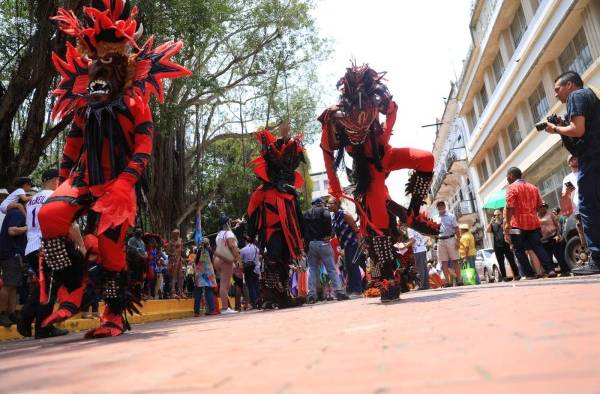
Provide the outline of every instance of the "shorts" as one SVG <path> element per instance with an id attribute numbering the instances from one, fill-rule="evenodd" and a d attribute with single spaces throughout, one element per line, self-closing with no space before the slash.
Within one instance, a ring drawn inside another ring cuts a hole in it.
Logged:
<path id="1" fill-rule="evenodd" d="M 438 246 L 437 251 L 438 261 L 443 262 L 452 260 L 454 261 L 459 260 L 459 256 L 458 252 L 457 241 L 455 237 L 450 237 L 452 238 L 438 240 Z"/>
<path id="2" fill-rule="evenodd" d="M 5 286 L 13 287 L 17 287 L 21 286 L 23 278 L 24 273 L 23 272 L 22 261 L 20 256 L 15 256 L 1 261 L 0 262 L 0 268 L 2 272 L 1 276 L 2 276 Z"/>

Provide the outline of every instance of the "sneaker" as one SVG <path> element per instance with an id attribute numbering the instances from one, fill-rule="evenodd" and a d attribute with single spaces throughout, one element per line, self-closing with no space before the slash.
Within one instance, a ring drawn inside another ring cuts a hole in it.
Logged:
<path id="1" fill-rule="evenodd" d="M 226 315 L 235 314 L 239 313 L 239 312 L 230 308 L 228 308 L 222 311 L 221 312 L 222 315 Z"/>
<path id="2" fill-rule="evenodd" d="M 553 270 L 551 270 L 551 271 L 547 273 L 546 277 L 549 278 L 556 278 L 557 276 L 556 272 Z"/>
<path id="3" fill-rule="evenodd" d="M 586 264 L 580 267 L 571 270 L 571 273 L 576 276 L 582 276 L 600 274 L 600 269 L 599 264 L 592 260 Z"/>
<path id="4" fill-rule="evenodd" d="M 348 296 L 349 299 L 352 300 L 363 298 L 363 294 L 361 293 L 356 292 L 354 293 L 350 293 Z"/>
<path id="5" fill-rule="evenodd" d="M 317 301 L 315 297 L 311 296 L 309 296 L 306 301 L 306 304 L 315 304 Z"/>
<path id="6" fill-rule="evenodd" d="M 49 326 L 44 328 L 43 328 L 38 332 L 36 332 L 35 337 L 35 339 L 43 339 L 47 338 L 67 335 L 69 332 L 68 330 L 59 328 L 54 326 Z"/>
<path id="7" fill-rule="evenodd" d="M 340 292 L 336 292 L 336 297 L 337 301 L 341 301 L 348 300 L 349 298 L 349 297 L 346 293 Z"/>
<path id="8" fill-rule="evenodd" d="M 7 328 L 11 327 L 13 324 L 13 323 L 10 319 L 6 313 L 2 313 L 1 315 L 0 313 L 0 326 Z"/>

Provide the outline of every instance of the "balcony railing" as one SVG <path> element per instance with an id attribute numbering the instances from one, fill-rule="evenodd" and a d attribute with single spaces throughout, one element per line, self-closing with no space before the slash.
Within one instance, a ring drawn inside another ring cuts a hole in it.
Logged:
<path id="1" fill-rule="evenodd" d="M 447 155 L 446 162 L 446 167 L 447 169 L 451 169 L 454 162 L 461 161 L 466 161 L 467 159 L 467 155 L 466 150 L 463 146 L 458 148 L 454 148 L 449 151 Z"/>

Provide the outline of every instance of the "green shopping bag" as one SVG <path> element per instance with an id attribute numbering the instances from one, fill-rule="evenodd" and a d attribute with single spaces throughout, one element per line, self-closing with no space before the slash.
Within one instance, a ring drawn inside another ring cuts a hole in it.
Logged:
<path id="1" fill-rule="evenodd" d="M 461 269 L 461 274 L 462 280 L 464 285 L 475 285 L 476 283 L 476 273 L 475 269 L 469 266 L 468 262 L 463 262 Z"/>

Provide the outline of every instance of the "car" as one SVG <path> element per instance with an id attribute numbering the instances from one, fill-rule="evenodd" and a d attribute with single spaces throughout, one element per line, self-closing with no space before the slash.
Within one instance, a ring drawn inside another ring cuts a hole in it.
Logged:
<path id="1" fill-rule="evenodd" d="M 477 250 L 475 266 L 482 282 L 492 283 L 496 282 L 500 282 L 503 278 L 493 249 L 489 248 L 484 249 Z M 507 271 L 507 278 L 514 278 L 513 274 L 509 264 L 505 264 Z"/>
<path id="2" fill-rule="evenodd" d="M 562 238 L 565 242 L 565 259 L 567 263 L 571 268 L 571 269 L 576 268 L 586 263 L 589 258 L 589 251 L 582 244 L 576 225 L 575 215 L 570 215 L 567 219 L 563 228 Z"/>

